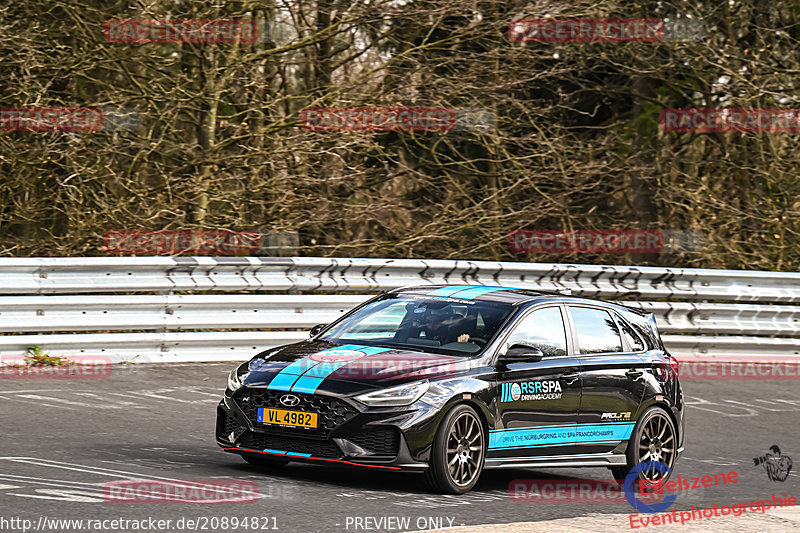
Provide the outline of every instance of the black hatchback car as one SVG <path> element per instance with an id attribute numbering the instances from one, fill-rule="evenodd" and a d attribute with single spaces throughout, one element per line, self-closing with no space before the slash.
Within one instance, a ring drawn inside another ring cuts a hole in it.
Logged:
<path id="1" fill-rule="evenodd" d="M 473 488 L 483 468 L 607 467 L 619 481 L 640 461 L 658 461 L 671 468 L 684 447 L 683 395 L 677 377 L 677 361 L 666 352 L 651 314 L 612 303 L 536 291 L 503 287 L 451 285 L 397 289 L 372 298 L 331 324 L 315 326 L 308 340 L 267 350 L 231 371 L 225 396 L 218 406 L 216 441 L 226 451 L 239 454 L 250 463 L 273 468 L 294 461 L 346 465 L 377 470 L 422 472 L 433 489 L 446 493 L 463 493 Z M 663 481 L 668 474 L 655 469 L 638 472 L 641 480 Z"/>

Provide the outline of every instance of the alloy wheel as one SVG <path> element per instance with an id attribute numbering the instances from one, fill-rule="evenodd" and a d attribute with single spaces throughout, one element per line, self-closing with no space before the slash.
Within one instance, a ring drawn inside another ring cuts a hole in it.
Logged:
<path id="1" fill-rule="evenodd" d="M 672 423 L 665 414 L 658 412 L 648 419 L 642 431 L 638 446 L 639 463 L 646 461 L 654 461 L 662 463 L 671 469 L 675 458 L 675 435 Z M 640 478 L 650 481 L 657 481 L 666 476 L 666 472 L 661 472 L 653 466 L 640 472 Z"/>
<path id="2" fill-rule="evenodd" d="M 458 416 L 452 425 L 447 440 L 447 448 L 446 452 L 447 466 L 450 477 L 455 484 L 459 486 L 469 485 L 479 473 L 484 449 L 483 436 L 481 429 L 480 422 L 473 413 L 466 411 Z"/>

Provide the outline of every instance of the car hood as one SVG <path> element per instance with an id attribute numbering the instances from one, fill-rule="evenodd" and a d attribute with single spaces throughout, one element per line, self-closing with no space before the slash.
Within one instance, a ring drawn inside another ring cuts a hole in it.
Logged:
<path id="1" fill-rule="evenodd" d="M 394 348 L 353 344 L 337 344 L 324 341 L 305 341 L 262 352 L 247 363 L 247 373 L 242 376 L 244 386 L 304 393 L 322 393 L 336 395 L 351 395 L 423 379 L 440 379 L 466 370 L 475 364 L 474 358 L 452 356 Z"/>

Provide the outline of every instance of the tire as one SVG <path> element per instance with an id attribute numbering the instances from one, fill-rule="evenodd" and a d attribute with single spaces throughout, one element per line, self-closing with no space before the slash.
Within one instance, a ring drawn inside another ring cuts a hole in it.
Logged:
<path id="1" fill-rule="evenodd" d="M 275 469 L 280 468 L 289 463 L 290 460 L 258 454 L 243 454 L 242 457 L 248 464 L 264 469 Z"/>
<path id="2" fill-rule="evenodd" d="M 435 491 L 445 494 L 463 494 L 472 489 L 478 481 L 484 464 L 486 447 L 486 438 L 484 428 L 480 418 L 473 408 L 463 403 L 451 409 L 444 417 L 438 428 L 432 445 L 428 469 L 424 475 L 427 484 Z"/>
<path id="3" fill-rule="evenodd" d="M 639 419 L 630 438 L 626 452 L 626 466 L 617 466 L 609 468 L 618 484 L 623 485 L 628 474 L 633 467 L 644 461 L 655 460 L 664 463 L 669 469 L 665 474 L 654 469 L 639 471 L 637 481 L 654 482 L 666 482 L 670 477 L 676 456 L 678 439 L 674 423 L 666 411 L 659 407 L 651 407 Z M 637 490 L 641 487 L 641 483 L 634 483 Z"/>

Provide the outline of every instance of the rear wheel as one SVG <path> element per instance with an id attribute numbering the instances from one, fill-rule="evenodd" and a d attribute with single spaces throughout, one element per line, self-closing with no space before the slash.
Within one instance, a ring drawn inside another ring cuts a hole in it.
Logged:
<path id="1" fill-rule="evenodd" d="M 662 463 L 670 469 L 663 472 L 655 468 L 644 469 L 638 472 L 637 480 L 652 483 L 666 481 L 669 477 L 677 454 L 677 436 L 674 423 L 666 411 L 659 407 L 652 407 L 640 418 L 630 439 L 626 453 L 627 466 L 610 467 L 615 479 L 620 485 L 624 484 L 625 478 L 633 467 L 645 461 L 654 461 Z M 641 487 L 641 483 L 635 483 L 634 486 Z"/>
<path id="2" fill-rule="evenodd" d="M 449 494 L 463 494 L 472 489 L 477 482 L 483 468 L 485 453 L 485 433 L 480 419 L 474 409 L 464 404 L 455 407 L 447 413 L 439 426 L 432 446 L 429 469 L 425 472 L 425 478 L 430 487 L 439 492 Z"/>
<path id="3" fill-rule="evenodd" d="M 272 469 L 281 468 L 290 462 L 285 459 L 259 454 L 243 454 L 242 457 L 247 463 L 264 469 Z"/>

